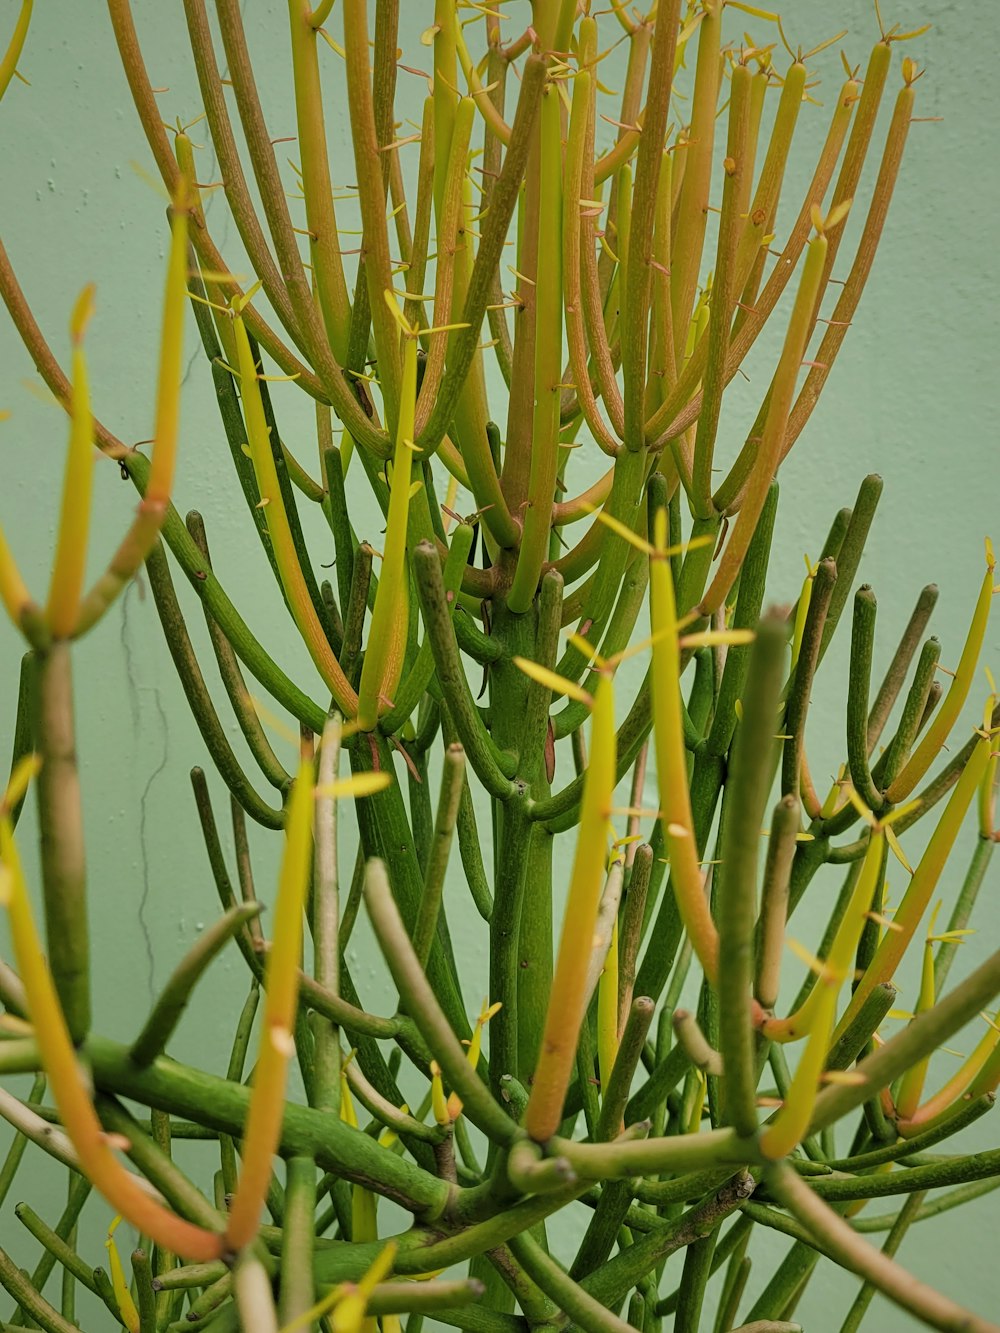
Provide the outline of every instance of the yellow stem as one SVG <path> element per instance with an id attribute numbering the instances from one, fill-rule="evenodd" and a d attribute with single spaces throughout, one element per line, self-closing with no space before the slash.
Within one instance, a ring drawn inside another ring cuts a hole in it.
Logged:
<path id="1" fill-rule="evenodd" d="M 234 314 L 233 327 L 238 353 L 238 364 L 248 444 L 274 555 L 282 585 L 294 620 L 315 665 L 341 711 L 353 719 L 357 710 L 357 696 L 343 672 L 320 624 L 308 592 L 296 552 L 280 489 L 257 377 L 257 370 L 242 317 Z"/>
<path id="2" fill-rule="evenodd" d="M 831 971 L 818 978 L 814 992 L 818 994 L 810 1035 L 781 1109 L 775 1118 L 762 1132 L 759 1139 L 760 1150 L 766 1158 L 776 1160 L 787 1155 L 801 1140 L 808 1130 L 829 1046 L 830 1033 L 835 1015 L 838 992 L 844 977 Z"/>
<path id="3" fill-rule="evenodd" d="M 883 861 L 884 833 L 879 827 L 872 831 L 862 868 L 824 965 L 827 970 L 837 976 L 845 976 L 852 964 L 877 889 Z M 781 1042 L 792 1041 L 811 1033 L 823 1000 L 823 987 L 818 981 L 799 1009 L 784 1019 L 765 1020 L 763 1031 L 768 1038 Z M 839 987 L 834 992 L 836 998 Z"/>
<path id="4" fill-rule="evenodd" d="M 71 320 L 73 393 L 69 445 L 66 465 L 56 552 L 46 613 L 49 628 L 54 638 L 65 639 L 72 635 L 77 621 L 80 597 L 85 575 L 91 506 L 94 445 L 87 364 L 83 344 L 84 330 L 93 310 L 93 284 L 86 287 L 78 300 Z"/>
<path id="5" fill-rule="evenodd" d="M 984 737 L 979 741 L 963 772 L 906 890 L 902 901 L 893 918 L 894 929 L 886 932 L 871 962 L 855 988 L 851 1001 L 835 1032 L 835 1040 L 846 1029 L 876 985 L 892 978 L 925 911 L 986 767 L 991 747 L 990 739 Z"/>
<path id="6" fill-rule="evenodd" d="M 220 1258 L 224 1251 L 224 1237 L 175 1216 L 143 1191 L 140 1184 L 118 1161 L 95 1113 L 92 1094 L 82 1078 L 66 1024 L 42 951 L 9 818 L 0 816 L 0 902 L 6 903 L 15 957 L 26 996 L 37 1045 L 60 1120 L 78 1156 L 81 1171 L 114 1209 L 157 1245 L 192 1262 L 208 1262 Z"/>
<path id="7" fill-rule="evenodd" d="M 886 793 L 886 799 L 894 804 L 904 800 L 926 773 L 945 743 L 961 711 L 969 692 L 985 635 L 993 592 L 994 564 L 991 551 L 988 547 L 987 566 L 965 645 L 954 677 L 947 694 L 932 718 L 919 745 Z"/>
<path id="8" fill-rule="evenodd" d="M 410 499 L 417 372 L 417 341 L 415 337 L 406 337 L 396 443 L 392 474 L 384 554 L 369 636 L 359 687 L 358 722 L 361 729 L 370 731 L 375 727 L 380 712 L 389 707 L 401 675 L 406 644 L 409 603 L 409 579 L 406 561 L 406 538 Z"/>
<path id="9" fill-rule="evenodd" d="M 613 687 L 610 679 L 603 675 L 598 681 L 592 703 L 591 748 L 584 784 L 579 832 L 543 1037 L 524 1120 L 526 1131 L 536 1142 L 545 1142 L 555 1134 L 561 1121 L 565 1094 L 573 1070 L 580 1026 L 584 1019 L 589 965 L 604 875 L 611 802 L 614 787 L 617 749 L 614 725 Z"/>
<path id="10" fill-rule="evenodd" d="M 256 1236 L 272 1169 L 272 1160 L 280 1138 L 284 1108 L 288 1061 L 294 1049 L 293 1032 L 298 995 L 304 909 L 309 880 L 312 843 L 313 799 L 312 764 L 305 761 L 300 767 L 286 810 L 286 839 L 274 914 L 274 933 L 265 968 L 265 998 L 261 1042 L 244 1134 L 240 1178 L 230 1209 L 226 1237 L 230 1250 L 240 1251 Z"/>
<path id="11" fill-rule="evenodd" d="M 22 53 L 33 9 L 33 0 L 22 0 L 21 10 L 16 21 L 11 40 L 0 64 L 0 100 L 4 96 L 11 81 L 15 75 L 18 61 Z"/>
<path id="12" fill-rule="evenodd" d="M 655 750 L 660 793 L 659 802 L 670 866 L 671 880 L 684 927 L 707 978 L 714 983 L 718 968 L 718 934 L 706 899 L 693 828 L 683 734 L 680 688 L 680 658 L 675 597 L 670 564 L 666 555 L 667 515 L 661 508 L 655 516 L 655 551 L 650 560 L 650 614 L 652 637 L 652 692 Z"/>

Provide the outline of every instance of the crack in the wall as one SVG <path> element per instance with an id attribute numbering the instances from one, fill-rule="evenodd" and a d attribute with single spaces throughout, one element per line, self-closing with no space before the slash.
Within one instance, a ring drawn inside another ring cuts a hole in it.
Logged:
<path id="1" fill-rule="evenodd" d="M 138 838 L 142 885 L 137 914 L 137 921 L 143 939 L 147 963 L 147 984 L 150 1000 L 155 999 L 155 956 L 151 931 L 147 918 L 151 889 L 150 860 L 147 839 L 149 797 L 154 783 L 167 766 L 169 757 L 169 737 L 166 714 L 159 689 L 151 685 L 147 691 L 152 696 L 162 738 L 162 754 L 158 763 L 149 774 L 139 796 Z M 127 588 L 122 598 L 120 638 L 126 677 L 132 735 L 137 739 L 145 716 L 141 704 L 139 678 L 136 666 L 136 654 L 130 642 L 131 618 L 129 614 L 130 597 L 133 588 L 137 588 L 140 599 L 144 596 L 141 582 L 137 578 Z"/>

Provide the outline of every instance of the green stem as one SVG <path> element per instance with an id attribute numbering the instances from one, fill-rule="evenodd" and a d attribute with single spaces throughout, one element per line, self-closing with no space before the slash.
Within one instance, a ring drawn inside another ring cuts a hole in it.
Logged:
<path id="1" fill-rule="evenodd" d="M 632 1003 L 607 1085 L 602 1091 L 601 1110 L 596 1139 L 608 1141 L 621 1132 L 622 1121 L 632 1082 L 655 1011 L 655 1004 L 647 997 L 638 997 Z"/>
<path id="2" fill-rule="evenodd" d="M 285 1204 L 281 1261 L 280 1312 L 282 1324 L 286 1324 L 299 1317 L 312 1307 L 316 1296 L 313 1269 L 314 1219 L 316 1203 L 316 1166 L 310 1157 L 294 1156 L 287 1162 Z"/>
<path id="3" fill-rule="evenodd" d="M 301 259 L 269 133 L 266 126 L 249 57 L 240 9 L 235 0 L 220 0 L 218 17 L 228 68 L 249 153 L 283 280 L 314 367 L 333 406 L 352 438 L 382 457 L 388 457 L 392 450 L 386 435 L 364 412 L 333 353 Z M 379 292 L 380 305 L 385 308 Z"/>
<path id="4" fill-rule="evenodd" d="M 892 738 L 873 768 L 872 775 L 882 790 L 887 789 L 906 763 L 924 717 L 937 670 L 941 649 L 939 640 L 932 636 L 923 644 L 910 688 L 907 694 L 899 724 Z"/>
<path id="5" fill-rule="evenodd" d="M 233 908 L 201 935 L 175 970 L 155 1003 L 140 1033 L 130 1049 L 130 1057 L 139 1068 L 145 1068 L 163 1052 L 179 1022 L 202 975 L 234 934 L 239 931 L 262 910 L 259 904 L 244 904 Z"/>
<path id="6" fill-rule="evenodd" d="M 35 1239 L 68 1271 L 90 1291 L 97 1292 L 93 1268 L 85 1262 L 71 1245 L 49 1226 L 25 1203 L 19 1203 L 14 1210 L 15 1216 Z M 117 1308 L 113 1313 L 118 1314 Z"/>
<path id="7" fill-rule="evenodd" d="M 967 927 L 977 896 L 982 885 L 996 845 L 996 840 L 979 835 L 971 861 L 947 926 L 946 937 Z M 939 946 L 935 956 L 934 973 L 935 992 L 939 993 L 943 988 L 962 937 L 957 935 L 953 938 L 945 938 Z"/>
<path id="8" fill-rule="evenodd" d="M 756 893 L 760 837 L 771 771 L 771 756 L 775 749 L 774 726 L 784 674 L 787 632 L 785 620 L 772 616 L 762 621 L 753 645 L 743 703 L 743 718 L 737 733 L 726 791 L 726 804 L 721 837 L 721 874 L 715 879 L 715 900 L 720 952 L 727 962 L 718 975 L 720 1038 L 727 1117 L 742 1138 L 756 1133 L 756 1065 L 750 1007 L 754 966 L 754 928 L 757 908 Z"/>
<path id="9" fill-rule="evenodd" d="M 431 639 L 426 636 L 418 651 L 416 659 L 406 671 L 396 691 L 392 708 L 382 715 L 379 725 L 384 735 L 391 735 L 401 729 L 434 681 L 435 665 Z M 470 524 L 456 525 L 445 561 L 442 577 L 445 594 L 453 621 L 462 574 L 467 564 L 475 531 Z"/>
<path id="10" fill-rule="evenodd" d="M 679 1287 L 677 1313 L 674 1323 L 675 1333 L 697 1333 L 702 1324 L 702 1310 L 715 1247 L 716 1229 L 686 1247 L 682 1275 Z"/>
<path id="11" fill-rule="evenodd" d="M 322 1170 L 333 1170 L 350 1181 L 393 1199 L 417 1214 L 435 1214 L 443 1207 L 449 1191 L 449 1185 L 392 1153 L 386 1153 L 369 1137 L 322 1112 L 290 1103 L 286 1105 L 281 1144 L 282 1155 L 311 1156 Z M 95 1036 L 85 1046 L 98 1086 L 172 1114 L 191 1117 L 238 1138 L 242 1135 L 251 1090 L 247 1087 L 159 1058 L 146 1070 L 135 1070 L 124 1047 Z M 160 1178 L 150 1176 L 149 1161 L 156 1147 L 140 1133 L 130 1118 L 117 1113 L 112 1127 L 126 1126 L 132 1156 L 163 1193 L 168 1193 L 163 1173 L 168 1167 L 177 1177 L 180 1173 L 160 1156 Z M 188 1212 L 195 1220 L 204 1221 L 207 1202 L 187 1185 Z M 193 1200 L 199 1200 L 195 1214 Z"/>
<path id="12" fill-rule="evenodd" d="M 271 808 L 259 797 L 244 773 L 229 743 L 212 702 L 192 645 L 176 595 L 162 543 L 157 541 L 147 559 L 146 566 L 158 613 L 170 653 L 190 707 L 212 760 L 229 789 L 249 816 L 265 827 L 276 829 L 283 826 L 283 810 Z"/>
<path id="13" fill-rule="evenodd" d="M 77 759 L 70 643 L 64 641 L 54 643 L 36 653 L 36 699 L 35 736 L 41 765 L 36 783 L 40 846 L 40 859 L 49 967 L 72 1040 L 77 1044 L 85 1037 L 90 1025 L 89 932 L 87 914 L 85 857 L 81 792 Z"/>
<path id="14" fill-rule="evenodd" d="M 508 800 L 515 790 L 512 781 L 514 769 L 509 756 L 499 752 L 480 719 L 461 661 L 443 582 L 439 557 L 434 547 L 422 542 L 412 554 L 412 562 L 427 633 L 432 645 L 438 678 L 461 742 L 473 769 L 491 795 L 501 800 Z"/>
<path id="15" fill-rule="evenodd" d="M 632 203 L 628 252 L 625 268 L 621 350 L 623 375 L 624 442 L 630 450 L 643 447 L 650 307 L 653 274 L 652 265 L 657 199 L 673 80 L 680 0 L 671 0 L 658 12 L 650 52 L 650 69 L 643 126 L 636 158 L 636 174 Z"/>
<path id="16" fill-rule="evenodd" d="M 884 982 L 874 988 L 859 1010 L 855 1018 L 836 1042 L 831 1046 L 826 1063 L 828 1069 L 846 1069 L 863 1051 L 895 1002 L 897 991 L 895 986 L 888 982 Z"/>
<path id="17" fill-rule="evenodd" d="M 16 1131 L 0 1170 L 0 1206 L 1 1208 L 12 1185 L 29 1139 L 22 1133 Z M 46 1081 L 43 1075 L 39 1074 L 35 1078 L 27 1100 L 28 1107 L 40 1104 L 46 1085 Z"/>
<path id="18" fill-rule="evenodd" d="M 826 1206 L 794 1171 L 783 1164 L 771 1168 L 771 1183 L 786 1206 L 837 1262 L 871 1282 L 881 1293 L 931 1326 L 947 1333 L 995 1333 L 997 1326 L 970 1313 L 896 1265 L 893 1260 L 873 1249 L 857 1235 L 846 1221 Z"/>
<path id="19" fill-rule="evenodd" d="M 521 71 L 521 88 L 509 144 L 499 178 L 494 184 L 489 215 L 481 237 L 469 283 L 461 321 L 467 325 L 451 343 L 447 368 L 434 409 L 417 443 L 427 457 L 433 452 L 448 430 L 461 392 L 475 356 L 486 306 L 490 300 L 494 276 L 502 254 L 523 178 L 533 128 L 546 79 L 546 63 L 543 57 L 531 54 Z"/>
<path id="20" fill-rule="evenodd" d="M 785 795 L 775 807 L 771 822 L 761 892 L 758 947 L 754 985 L 754 994 L 762 1009 L 772 1012 L 777 1002 L 785 942 L 785 930 L 787 918 L 790 874 L 800 822 L 799 800 L 793 795 Z"/>
<path id="21" fill-rule="evenodd" d="M 71 1176 L 67 1202 L 53 1230 L 56 1236 L 65 1241 L 77 1225 L 80 1214 L 91 1193 L 90 1181 L 81 1176 Z M 43 1291 L 56 1264 L 56 1255 L 50 1250 L 46 1249 L 28 1278 L 31 1287 L 38 1292 Z"/>
<path id="22" fill-rule="evenodd" d="M 203 603 L 206 622 L 222 680 L 240 728 L 255 760 L 265 778 L 283 795 L 291 787 L 291 776 L 277 758 L 266 735 L 231 644 L 211 614 L 207 605 Z M 207 566 L 212 568 L 203 519 L 196 511 L 190 511 L 186 520 L 188 529 L 201 551 Z"/>
<path id="23" fill-rule="evenodd" d="M 621 1252 L 581 1284 L 592 1296 L 609 1306 L 614 1306 L 630 1288 L 657 1264 L 679 1249 L 690 1246 L 714 1232 L 724 1219 L 741 1205 L 753 1190 L 755 1181 L 748 1174 L 741 1172 L 680 1217 L 667 1223 Z"/>
<path id="24" fill-rule="evenodd" d="M 418 960 L 390 891 L 384 866 L 373 860 L 368 864 L 365 886 L 365 896 L 375 931 L 401 998 L 442 1068 L 444 1075 L 461 1098 L 469 1118 L 494 1141 L 502 1145 L 509 1143 L 516 1133 L 516 1127 L 494 1102 L 477 1072 L 473 1069 L 441 1009 Z"/>
<path id="25" fill-rule="evenodd" d="M 250 195 L 225 101 L 224 91 L 214 52 L 211 30 L 204 0 L 184 0 L 186 22 L 203 105 L 220 169 L 227 202 L 254 270 L 263 283 L 264 292 L 289 335 L 301 347 L 298 323 L 278 268 L 271 255 Z"/>
<path id="26" fill-rule="evenodd" d="M 816 1131 L 834 1123 L 883 1088 L 887 1087 L 909 1067 L 938 1048 L 993 1000 L 1000 991 L 1000 950 L 992 955 L 932 1008 L 920 1014 L 900 1032 L 859 1063 L 857 1070 L 864 1080 L 856 1085 L 826 1087 L 817 1097 L 811 1129 Z"/>
<path id="27" fill-rule="evenodd" d="M 783 795 L 798 795 L 805 740 L 805 729 L 812 688 L 828 611 L 838 577 L 837 563 L 828 557 L 819 562 L 812 583 L 808 609 L 790 684 L 783 729 L 787 735 L 782 754 L 781 784 Z"/>
<path id="28" fill-rule="evenodd" d="M 878 1198 L 953 1185 L 969 1183 L 1000 1176 L 1000 1150 L 991 1150 L 924 1165 L 913 1166 L 904 1171 L 851 1177 L 822 1176 L 811 1179 L 810 1186 L 815 1195 L 830 1202 L 844 1202 L 857 1199 Z"/>
<path id="29" fill-rule="evenodd" d="M 908 674 L 909 668 L 938 599 L 938 587 L 933 583 L 923 588 L 884 677 L 869 715 L 867 740 L 868 754 L 872 753 L 879 739 Z"/>
<path id="30" fill-rule="evenodd" d="M 817 660 L 817 666 L 825 655 L 851 591 L 874 515 L 880 498 L 883 485 L 882 477 L 870 473 L 861 483 L 846 531 L 836 556 L 837 580 L 831 596 Z"/>
<path id="31" fill-rule="evenodd" d="M 590 1295 L 555 1262 L 529 1234 L 523 1233 L 510 1239 L 510 1249 L 529 1275 L 556 1304 L 558 1309 L 569 1316 L 586 1333 L 637 1333 L 627 1322 L 619 1318 L 597 1299 Z"/>
<path id="32" fill-rule="evenodd" d="M 879 812 L 885 804 L 882 795 L 873 782 L 868 760 L 868 724 L 871 669 L 875 633 L 876 599 L 870 586 L 865 584 L 855 594 L 846 721 L 848 764 L 852 782 L 857 793 L 873 812 Z"/>
<path id="33" fill-rule="evenodd" d="M 712 282 L 709 325 L 707 335 L 707 359 L 703 381 L 702 404 L 695 435 L 692 475 L 692 495 L 695 518 L 708 519 L 714 516 L 713 489 L 713 458 L 725 384 L 734 306 L 740 294 L 735 289 L 738 245 L 743 227 L 747 144 L 749 125 L 752 78 L 749 68 L 741 63 L 734 66 L 731 73 L 727 147 L 724 165 L 724 180 L 716 259 Z"/>
<path id="34" fill-rule="evenodd" d="M 1000 1181 L 993 1178 L 986 1180 L 955 1188 L 922 1205 L 917 1211 L 914 1220 L 921 1221 L 965 1205 L 994 1191 L 1000 1186 Z M 896 1212 L 859 1218 L 855 1223 L 855 1228 L 859 1233 L 864 1234 L 890 1230 L 897 1216 Z"/>
<path id="35" fill-rule="evenodd" d="M 32 1285 L 4 1250 L 0 1248 L 0 1283 L 17 1302 L 20 1309 L 39 1327 L 47 1333 L 78 1333 L 77 1327 L 65 1320 Z"/>
<path id="36" fill-rule="evenodd" d="M 422 968 L 426 966 L 441 909 L 445 880 L 452 840 L 465 779 L 465 766 L 464 753 L 460 746 L 449 746 L 446 752 L 442 772 L 441 788 L 431 847 L 424 878 L 424 890 L 412 938 L 414 952 Z"/>
<path id="37" fill-rule="evenodd" d="M 882 1253 L 891 1258 L 895 1255 L 911 1224 L 915 1220 L 924 1200 L 924 1194 L 918 1192 L 908 1199 L 901 1210 L 882 1247 Z M 840 1333 L 857 1333 L 866 1314 L 877 1289 L 871 1282 L 865 1282 L 858 1293 L 841 1327 Z"/>
<path id="38" fill-rule="evenodd" d="M 132 1252 L 131 1263 L 136 1289 L 136 1303 L 139 1316 L 139 1326 L 138 1333 L 156 1333 L 157 1328 L 156 1317 L 156 1293 L 154 1289 L 152 1270 L 148 1254 L 142 1249 L 137 1249 Z"/>
<path id="39" fill-rule="evenodd" d="M 549 545 L 559 452 L 559 416 L 562 370 L 562 254 L 556 246 L 537 267 L 535 289 L 534 398 L 530 470 L 522 536 L 514 578 L 508 596 L 508 606 L 513 613 L 523 614 L 533 602 Z M 557 85 L 552 84 L 544 91 L 540 112 L 540 187 L 539 228 L 553 227 L 559 235 L 562 215 L 561 106 Z"/>
<path id="40" fill-rule="evenodd" d="M 326 336 L 335 356 L 343 365 L 346 361 L 350 309 L 339 242 L 324 117 L 317 46 L 317 31 L 311 20 L 309 0 L 290 0 L 289 8 L 292 66 L 303 191 L 315 289 L 323 319 Z"/>

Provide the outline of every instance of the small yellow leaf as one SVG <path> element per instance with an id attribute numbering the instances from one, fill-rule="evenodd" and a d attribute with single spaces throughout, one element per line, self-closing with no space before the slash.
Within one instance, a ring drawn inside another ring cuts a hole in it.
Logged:
<path id="1" fill-rule="evenodd" d="M 590 706 L 592 699 L 591 695 L 578 684 L 539 664 L 523 657 L 515 656 L 512 661 L 527 676 L 558 694 L 562 694 Z"/>
<path id="2" fill-rule="evenodd" d="M 613 516 L 587 503 L 583 505 L 585 511 L 594 513 L 596 519 L 625 540 L 636 549 L 650 555 L 654 555 L 654 549 L 651 544 L 638 536 L 633 529 Z"/>
<path id="3" fill-rule="evenodd" d="M 911 876 L 914 872 L 905 855 L 900 844 L 897 836 L 891 827 L 885 826 L 884 830 L 887 842 L 899 862 Z"/>
<path id="4" fill-rule="evenodd" d="M 41 760 L 39 756 L 32 754 L 23 757 L 14 768 L 10 776 L 6 790 L 0 800 L 0 811 L 7 812 L 20 802 L 30 782 L 40 769 L 41 765 Z"/>
<path id="5" fill-rule="evenodd" d="M 756 635 L 750 630 L 706 630 L 687 635 L 682 635 L 679 640 L 681 647 L 696 647 L 720 645 L 740 646 L 752 643 Z"/>
<path id="6" fill-rule="evenodd" d="M 386 789 L 393 781 L 392 775 L 385 771 L 370 771 L 356 774 L 344 779 L 338 779 L 331 783 L 315 789 L 316 795 L 329 797 L 355 799 L 370 795 Z"/>
<path id="7" fill-rule="evenodd" d="M 826 1070 L 822 1076 L 821 1081 L 826 1084 L 830 1084 L 838 1086 L 863 1086 L 867 1081 L 864 1075 L 857 1071 L 847 1070 Z"/>

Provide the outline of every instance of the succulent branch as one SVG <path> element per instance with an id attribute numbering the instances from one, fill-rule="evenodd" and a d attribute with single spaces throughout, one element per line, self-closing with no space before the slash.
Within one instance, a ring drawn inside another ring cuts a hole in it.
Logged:
<path id="1" fill-rule="evenodd" d="M 0 1089 L 0 1113 L 16 1135 L 0 1170 L 0 1209 L 24 1160 L 46 1152 L 69 1177 L 67 1208 L 54 1224 L 23 1203 L 14 1212 L 44 1253 L 30 1274 L 0 1250 L 0 1277 L 23 1323 L 61 1333 L 88 1325 L 75 1285 L 132 1333 L 250 1330 L 416 1333 L 425 1317 L 477 1333 L 792 1330 L 795 1306 L 820 1263 L 833 1262 L 864 1280 L 842 1328 L 857 1329 L 876 1290 L 934 1329 L 997 1329 L 901 1269 L 895 1257 L 910 1226 L 1000 1185 L 1000 1152 L 967 1152 L 957 1136 L 991 1109 L 1000 1079 L 1000 954 L 951 982 L 995 845 L 1000 706 L 982 663 L 997 575 L 991 545 L 959 662 L 945 690 L 934 680 L 944 646 L 926 633 L 938 590 L 922 590 L 882 681 L 875 680 L 877 583 L 855 584 L 883 483 L 871 475 L 834 521 L 798 590 L 767 579 L 782 463 L 807 425 L 855 321 L 879 249 L 893 250 L 890 205 L 921 88 L 909 56 L 882 143 L 879 115 L 903 32 L 882 27 L 863 75 L 848 67 L 815 162 L 798 180 L 796 131 L 810 113 L 814 56 L 790 49 L 777 16 L 735 0 L 664 0 L 651 8 L 533 0 L 526 25 L 492 0 L 425 3 L 428 94 L 408 134 L 399 0 L 288 2 L 294 128 L 288 171 L 269 132 L 273 72 L 254 61 L 237 0 L 184 0 L 184 22 L 227 206 L 254 273 L 237 281 L 210 227 L 188 130 L 167 131 L 168 105 L 126 0 L 108 0 L 111 25 L 140 125 L 171 200 L 154 443 L 148 458 L 92 416 L 84 338 L 95 296 L 86 286 L 70 317 L 71 366 L 63 371 L 2 248 L 0 292 L 39 373 L 70 419 L 49 594 L 37 601 L 0 529 L 0 599 L 27 652 L 12 701 L 12 771 L 0 804 L 0 891 L 14 950 L 0 965 L 0 1075 L 35 1074 L 25 1099 Z M 73 653 L 143 566 L 200 740 L 231 797 L 236 875 L 228 864 L 205 771 L 192 770 L 196 811 L 221 911 L 122 1044 L 94 1030 L 88 927 L 106 903 L 87 883 L 86 767 L 77 755 Z M 173 508 L 185 333 L 195 321 L 220 412 L 218 442 L 234 465 L 232 496 L 313 670 L 294 682 L 224 591 L 200 515 Z M 827 791 L 808 751 L 828 647 L 853 597 L 842 769 Z M 117 461 L 140 495 L 139 511 L 97 582 L 86 583 L 95 447 Z M 215 1074 L 170 1057 L 183 1010 L 233 1026 L 228 1066 Z M 173 582 L 178 567 L 199 599 L 246 760 L 199 664 Z M 92 1189 L 138 1234 L 129 1274 L 109 1230 L 107 1271 L 87 1264 Z M 37 794 L 44 931 L 36 929 L 14 826 L 30 785 Z M 347 944 L 363 912 L 397 999 L 375 1014 Z M 732 446 L 728 385 L 766 344 L 779 348 Z M 752 1305 L 744 1297 L 759 1226 L 793 1239 Z M 230 1015 L 204 1013 L 198 982 L 224 949 L 236 960 Z M 283 847 L 274 911 L 260 924 L 258 846 L 273 834 Z M 290 395 L 312 399 L 316 460 L 278 429 Z M 0 96 L 32 49 L 26 0 L 0 64 Z M 826 916 L 817 940 L 797 943 L 795 915 L 806 895 Z M 207 1144 L 218 1171 L 173 1161 L 173 1139 Z M 565 1220 L 583 1237 L 565 1265 L 547 1243 Z M 968 1051 L 943 1083 L 931 1057 L 954 1038 Z M 939 929 L 935 897 L 968 866 Z M 896 1198 L 893 1214 L 859 1217 L 865 1199 Z M 906 963 L 922 947 L 921 984 L 909 998 Z M 858 227 L 845 225 L 856 197 L 871 197 Z M 350 152 L 338 149 L 332 115 L 348 125 Z M 327 533 L 311 551 L 309 505 Z M 339 220 L 360 214 L 357 245 Z"/>

